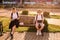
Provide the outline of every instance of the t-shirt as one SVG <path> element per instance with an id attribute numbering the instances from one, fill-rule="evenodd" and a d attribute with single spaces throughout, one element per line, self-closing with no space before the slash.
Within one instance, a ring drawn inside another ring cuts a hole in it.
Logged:
<path id="1" fill-rule="evenodd" d="M 16 13 L 13 13 L 13 17 L 12 15 L 13 19 L 17 19 L 18 17 Z"/>
<path id="2" fill-rule="evenodd" d="M 39 14 L 35 16 L 35 20 L 44 20 L 44 18 L 42 14 L 40 16 Z"/>
<path id="3" fill-rule="evenodd" d="M 13 19 L 13 20 L 18 18 L 18 12 L 14 13 L 11 13 L 11 19 Z"/>
<path id="4" fill-rule="evenodd" d="M 42 16 L 40 15 L 38 15 L 37 18 L 37 20 L 42 20 Z"/>

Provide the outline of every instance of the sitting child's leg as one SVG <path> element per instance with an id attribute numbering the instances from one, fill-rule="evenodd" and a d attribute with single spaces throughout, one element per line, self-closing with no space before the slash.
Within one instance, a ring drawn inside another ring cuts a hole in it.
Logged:
<path id="1" fill-rule="evenodd" d="M 39 35 L 42 35 L 41 31 L 43 30 L 44 26 L 44 24 L 42 23 L 40 23 L 41 26 L 39 30 L 39 32 L 40 30 Z"/>

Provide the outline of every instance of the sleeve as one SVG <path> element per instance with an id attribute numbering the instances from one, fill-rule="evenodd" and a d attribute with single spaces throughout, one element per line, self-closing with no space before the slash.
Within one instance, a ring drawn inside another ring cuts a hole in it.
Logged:
<path id="1" fill-rule="evenodd" d="M 35 16 L 35 20 L 36 22 L 37 18 L 38 15 Z"/>
<path id="2" fill-rule="evenodd" d="M 36 15 L 35 17 L 35 22 L 36 20 Z"/>

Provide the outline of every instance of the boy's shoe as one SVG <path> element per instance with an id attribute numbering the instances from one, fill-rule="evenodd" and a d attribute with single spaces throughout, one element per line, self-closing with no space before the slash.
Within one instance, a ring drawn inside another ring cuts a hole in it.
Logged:
<path id="1" fill-rule="evenodd" d="M 13 34 L 9 34 L 11 35 L 11 39 L 9 40 L 13 40 Z"/>
<path id="2" fill-rule="evenodd" d="M 39 31 L 38 29 L 36 35 L 39 35 Z"/>
<path id="3" fill-rule="evenodd" d="M 40 30 L 39 35 L 42 35 L 42 32 Z"/>
<path id="4" fill-rule="evenodd" d="M 37 36 L 40 34 L 36 33 Z"/>

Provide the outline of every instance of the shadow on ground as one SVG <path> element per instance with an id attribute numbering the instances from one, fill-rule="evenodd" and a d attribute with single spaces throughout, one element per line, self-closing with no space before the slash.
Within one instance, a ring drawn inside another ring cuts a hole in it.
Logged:
<path id="1" fill-rule="evenodd" d="M 36 28 L 35 27 L 31 27 L 27 30 L 31 32 L 26 32 L 24 39 L 25 40 L 50 40 L 48 39 L 49 37 L 48 28 L 48 24 L 46 20 L 44 22 L 45 26 L 43 30 L 42 29 L 43 36 L 37 36 L 36 33 Z M 33 31 L 35 32 L 32 32 Z"/>
<path id="2" fill-rule="evenodd" d="M 44 33 L 44 36 L 38 36 L 37 37 L 36 32 L 30 32 L 26 33 L 24 40 L 50 40 L 48 39 L 49 37 L 49 33 Z"/>

